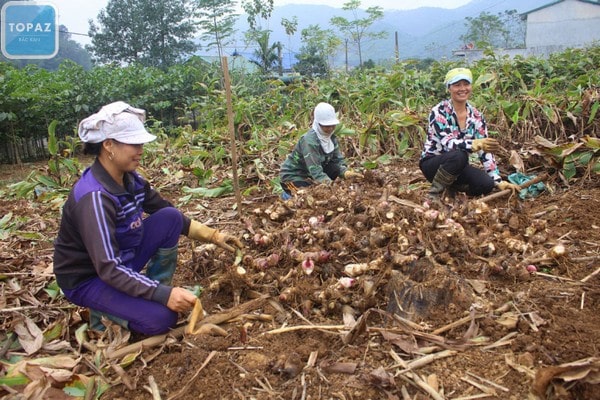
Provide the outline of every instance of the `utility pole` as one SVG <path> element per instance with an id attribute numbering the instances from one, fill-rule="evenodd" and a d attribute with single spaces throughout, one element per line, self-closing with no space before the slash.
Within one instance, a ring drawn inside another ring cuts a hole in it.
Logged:
<path id="1" fill-rule="evenodd" d="M 278 62 L 279 76 L 282 77 L 283 75 L 283 67 L 282 56 L 283 58 L 282 51 L 282 46 L 281 42 L 279 42 L 278 49 Z"/>
<path id="2" fill-rule="evenodd" d="M 395 52 L 396 64 L 398 64 L 400 63 L 399 54 L 399 46 L 398 33 L 396 30 L 395 35 Z"/>
<path id="3" fill-rule="evenodd" d="M 345 42 L 345 68 L 347 74 L 349 72 L 348 57 L 348 40 L 346 37 Z"/>

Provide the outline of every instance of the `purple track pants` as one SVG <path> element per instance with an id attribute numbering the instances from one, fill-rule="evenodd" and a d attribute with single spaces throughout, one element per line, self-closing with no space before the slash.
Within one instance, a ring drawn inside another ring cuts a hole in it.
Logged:
<path id="1" fill-rule="evenodd" d="M 103 282 L 101 278 L 97 277 L 84 282 L 75 288 L 65 291 L 65 295 L 69 300 L 78 305 L 91 308 L 123 319 L 129 322 L 129 328 L 133 331 L 147 335 L 155 335 L 164 333 L 176 325 L 178 315 L 163 304 L 142 298 L 131 296 L 112 287 Z M 143 219 L 144 235 L 142 241 L 128 267 L 137 272 L 141 271 L 149 260 L 159 248 L 171 248 L 177 245 L 183 226 L 183 217 L 178 209 L 171 207 L 166 207 Z"/>

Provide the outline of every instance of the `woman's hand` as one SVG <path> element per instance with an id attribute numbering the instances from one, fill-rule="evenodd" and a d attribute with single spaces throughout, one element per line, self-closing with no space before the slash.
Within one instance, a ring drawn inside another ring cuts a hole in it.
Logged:
<path id="1" fill-rule="evenodd" d="M 233 253 L 236 253 L 236 248 L 242 250 L 243 246 L 240 240 L 236 237 L 231 235 L 209 227 L 197 221 L 193 220 L 192 219 L 189 230 L 188 237 L 195 240 L 199 240 L 215 244 L 220 247 Z"/>
<path id="2" fill-rule="evenodd" d="M 183 288 L 179 287 L 173 287 L 167 303 L 167 307 L 173 311 L 178 312 L 183 312 L 191 309 L 195 304 L 197 297 L 191 292 Z"/>
<path id="3" fill-rule="evenodd" d="M 521 190 L 520 186 L 506 181 L 502 181 L 498 183 L 497 184 L 497 188 L 498 186 L 499 190 L 503 190 L 510 189 L 514 194 L 514 192 L 518 192 Z"/>
<path id="4" fill-rule="evenodd" d="M 485 138 L 481 139 L 476 139 L 472 141 L 472 151 L 476 152 L 477 151 L 482 150 L 488 153 L 494 153 L 500 151 L 500 146 L 499 142 L 495 139 L 491 138 Z"/>
<path id="5" fill-rule="evenodd" d="M 240 240 L 236 237 L 226 233 L 216 230 L 211 239 L 211 242 L 224 249 L 234 253 L 236 252 L 236 249 L 242 249 L 243 246 Z"/>

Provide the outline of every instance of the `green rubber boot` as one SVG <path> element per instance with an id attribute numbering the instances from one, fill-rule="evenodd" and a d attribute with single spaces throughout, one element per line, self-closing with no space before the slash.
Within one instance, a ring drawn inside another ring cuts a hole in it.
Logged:
<path id="1" fill-rule="evenodd" d="M 170 248 L 159 248 L 155 255 L 150 259 L 147 265 L 146 275 L 151 279 L 156 280 L 165 285 L 171 285 L 173 277 L 177 264 L 177 255 L 178 247 L 176 246 Z"/>
<path id="2" fill-rule="evenodd" d="M 89 308 L 90 321 L 89 321 L 91 329 L 99 331 L 104 331 L 106 328 L 102 321 L 103 316 L 113 322 L 128 330 L 129 329 L 128 325 L 128 321 L 110 314 L 101 312 L 100 311 Z"/>
<path id="3" fill-rule="evenodd" d="M 441 202 L 441 197 L 444 191 L 453 184 L 457 180 L 457 176 L 450 174 L 441 167 L 437 171 L 432 181 L 430 189 L 428 193 L 428 199 L 434 202 Z"/>

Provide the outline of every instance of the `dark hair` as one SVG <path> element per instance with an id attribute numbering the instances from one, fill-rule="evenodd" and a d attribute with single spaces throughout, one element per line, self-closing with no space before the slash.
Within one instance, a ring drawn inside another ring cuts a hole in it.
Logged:
<path id="1" fill-rule="evenodd" d="M 85 143 L 84 144 L 83 153 L 86 155 L 99 155 L 102 147 L 102 142 L 98 143 L 91 143 L 87 142 Z"/>

